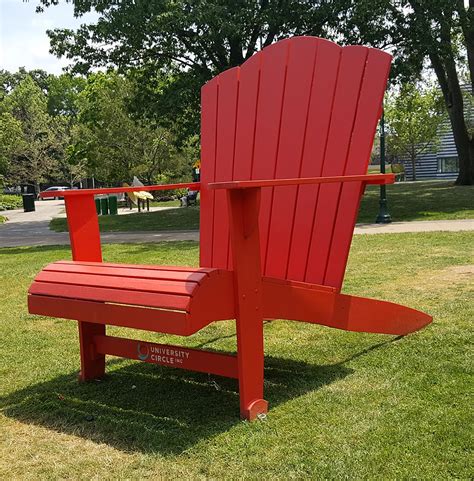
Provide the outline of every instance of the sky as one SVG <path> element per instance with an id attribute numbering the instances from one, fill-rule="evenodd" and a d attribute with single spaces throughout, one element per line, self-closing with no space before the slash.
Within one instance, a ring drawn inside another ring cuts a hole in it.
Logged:
<path id="1" fill-rule="evenodd" d="M 82 23 L 88 23 L 96 18 L 96 14 L 89 14 L 79 19 L 75 19 L 73 15 L 73 6 L 63 0 L 59 5 L 48 8 L 42 13 L 34 13 L 39 0 L 0 0 L 0 68 L 14 72 L 23 66 L 28 70 L 35 69 L 42 69 L 55 74 L 61 73 L 63 67 L 68 64 L 67 59 L 59 59 L 49 52 L 50 45 L 46 30 L 56 28 L 76 28 Z"/>

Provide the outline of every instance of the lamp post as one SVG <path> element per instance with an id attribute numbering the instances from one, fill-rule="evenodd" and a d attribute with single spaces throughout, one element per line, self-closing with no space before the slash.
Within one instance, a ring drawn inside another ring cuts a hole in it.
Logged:
<path id="1" fill-rule="evenodd" d="M 380 185 L 379 212 L 376 219 L 376 223 L 391 223 L 391 217 L 388 211 L 387 203 L 386 190 L 386 185 Z M 380 170 L 381 174 L 385 174 L 385 132 L 384 113 L 383 109 L 380 121 Z"/>

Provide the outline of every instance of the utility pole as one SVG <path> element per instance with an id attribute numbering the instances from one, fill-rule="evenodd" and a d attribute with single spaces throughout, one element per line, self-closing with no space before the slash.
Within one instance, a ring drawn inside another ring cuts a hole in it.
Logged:
<path id="1" fill-rule="evenodd" d="M 379 212 L 376 219 L 376 223 L 391 223 L 391 217 L 388 211 L 387 202 L 386 189 L 386 185 L 380 185 Z M 380 173 L 385 175 L 385 129 L 384 114 L 384 110 L 382 110 L 382 114 L 380 120 Z"/>

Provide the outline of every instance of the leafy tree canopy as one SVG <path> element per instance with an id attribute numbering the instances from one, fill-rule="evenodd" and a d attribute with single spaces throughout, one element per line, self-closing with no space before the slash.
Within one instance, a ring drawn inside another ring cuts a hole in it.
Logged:
<path id="1" fill-rule="evenodd" d="M 441 124 L 445 118 L 445 111 L 442 106 L 439 91 L 432 89 L 423 92 L 419 85 L 411 82 L 403 85 L 398 94 L 389 96 L 385 108 L 385 117 L 389 139 L 388 143 L 389 153 L 403 160 L 411 160 L 414 181 L 416 179 L 416 164 L 417 156 L 435 148 L 439 138 Z"/>
<path id="2" fill-rule="evenodd" d="M 360 42 L 387 49 L 394 54 L 394 67 L 392 74 L 401 79 L 412 79 L 418 77 L 424 66 L 432 69 L 438 81 L 449 117 L 459 158 L 460 171 L 457 184 L 474 184 L 474 138 L 468 125 L 470 119 L 465 104 L 462 83 L 467 81 L 470 85 L 471 97 L 474 92 L 474 2 L 470 1 L 468 6 L 461 0 L 354 0 L 347 2 L 349 8 L 341 10 L 339 24 L 340 32 L 348 42 Z"/>
<path id="3" fill-rule="evenodd" d="M 118 68 L 122 73 L 132 70 L 138 89 L 131 104 L 137 114 L 155 119 L 167 127 L 174 127 L 181 141 L 199 130 L 199 90 L 203 83 L 219 72 L 240 64 L 260 49 L 279 39 L 298 34 L 330 36 L 330 19 L 335 19 L 335 12 L 345 3 L 340 0 L 177 0 L 172 2 L 168 0 L 73 0 L 75 16 L 80 16 L 93 9 L 101 15 L 95 24 L 82 25 L 77 31 L 66 29 L 57 29 L 48 32 L 51 39 L 52 51 L 59 56 L 65 56 L 73 61 L 73 72 L 88 73 L 92 67 Z M 40 9 L 56 4 L 60 0 L 41 0 Z"/>

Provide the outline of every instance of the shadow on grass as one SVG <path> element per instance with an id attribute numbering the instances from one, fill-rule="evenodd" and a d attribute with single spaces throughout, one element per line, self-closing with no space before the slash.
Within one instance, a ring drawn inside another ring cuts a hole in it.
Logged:
<path id="1" fill-rule="evenodd" d="M 474 207 L 473 196 L 474 190 L 473 186 L 455 186 L 452 181 L 445 182 L 436 181 L 418 183 L 404 182 L 386 186 L 389 209 L 393 221 L 432 220 L 447 218 L 453 219 L 471 218 Z M 363 222 L 374 223 L 379 209 L 379 186 L 368 186 L 365 195 L 362 200 L 357 222 Z"/>
<path id="2" fill-rule="evenodd" d="M 49 381 L 22 389 L 0 399 L 2 413 L 23 422 L 42 426 L 59 432 L 77 435 L 95 442 L 104 443 L 124 451 L 159 452 L 163 454 L 178 454 L 202 440 L 226 431 L 240 422 L 238 417 L 239 409 L 238 386 L 235 380 L 186 371 L 182 371 L 144 363 L 123 364 L 127 361 L 116 359 L 108 362 L 109 374 L 104 380 L 79 384 L 75 374 L 63 375 Z M 272 408 L 291 399 L 321 388 L 351 374 L 353 370 L 342 364 L 396 340 L 392 339 L 372 346 L 334 365 L 315 366 L 286 359 L 267 356 L 265 360 L 265 396 Z"/>

